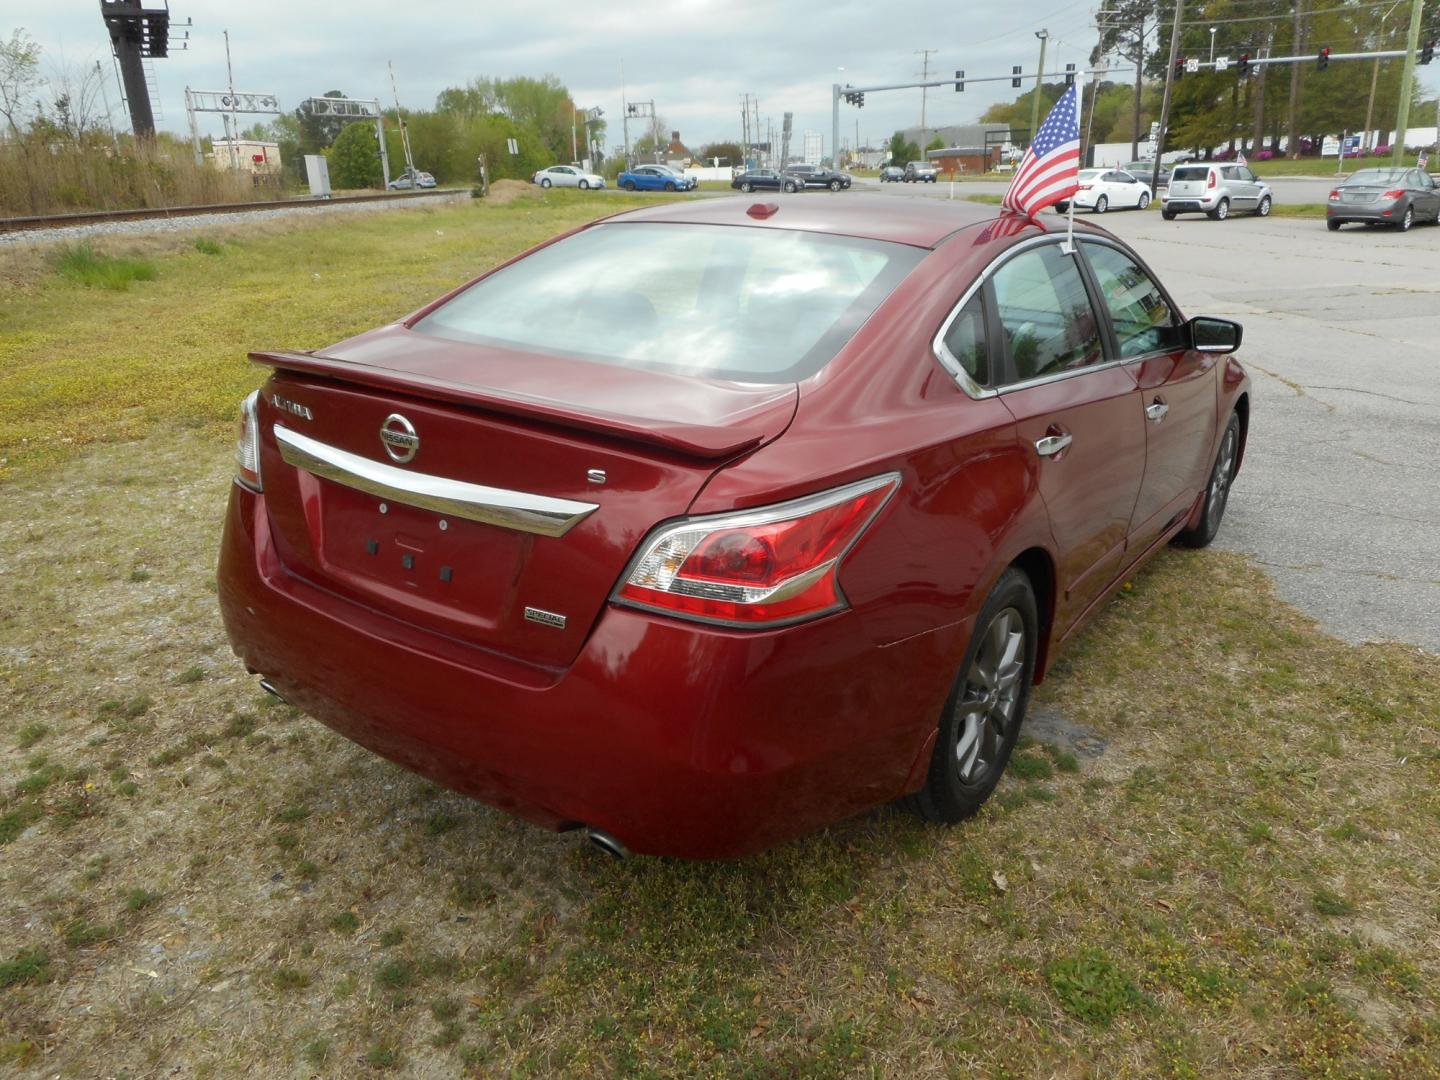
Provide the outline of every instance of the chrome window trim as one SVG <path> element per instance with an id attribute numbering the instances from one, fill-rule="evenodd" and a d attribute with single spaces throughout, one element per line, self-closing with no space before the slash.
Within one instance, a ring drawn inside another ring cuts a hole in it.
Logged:
<path id="1" fill-rule="evenodd" d="M 410 471 L 373 461 L 275 424 L 272 429 L 283 460 L 292 466 L 362 492 L 455 517 L 548 537 L 560 537 L 599 507 L 594 504 L 486 486 Z"/>
<path id="2" fill-rule="evenodd" d="M 984 269 L 950 312 L 932 342 L 932 352 L 936 359 L 967 395 L 976 400 L 992 397 L 1130 363 L 1142 358 L 1113 359 L 1098 363 L 995 387 L 983 387 L 976 383 L 944 345 L 944 339 L 953 321 L 983 285 L 1002 265 L 1021 253 L 1050 244 L 1063 245 L 1067 238 L 1062 234 L 1047 234 L 1017 243 L 1000 254 Z M 1092 237 L 1084 236 L 1077 239 L 1089 241 Z M 1124 248 L 1110 244 L 1123 252 Z"/>

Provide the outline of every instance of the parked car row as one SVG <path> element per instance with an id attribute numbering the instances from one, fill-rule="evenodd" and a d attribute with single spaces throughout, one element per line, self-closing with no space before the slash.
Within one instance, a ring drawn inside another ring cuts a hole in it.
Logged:
<path id="1" fill-rule="evenodd" d="M 750 169 L 737 174 L 731 181 L 730 187 L 743 192 L 762 191 L 780 191 L 792 193 L 808 188 L 820 188 L 838 192 L 851 188 L 852 179 L 846 174 L 816 166 L 800 165 L 791 165 L 780 171 L 773 169 Z"/>

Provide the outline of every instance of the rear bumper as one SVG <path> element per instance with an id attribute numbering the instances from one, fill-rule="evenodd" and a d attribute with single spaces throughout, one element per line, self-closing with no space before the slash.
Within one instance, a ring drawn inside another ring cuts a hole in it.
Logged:
<path id="1" fill-rule="evenodd" d="M 1367 222 L 1389 224 L 1396 224 L 1403 215 L 1406 204 L 1402 201 L 1370 204 L 1355 204 L 1339 203 L 1327 204 L 1327 219 L 1344 223 L 1356 223 Z"/>
<path id="2" fill-rule="evenodd" d="M 603 610 L 576 662 L 562 671 L 521 665 L 350 603 L 291 575 L 278 561 L 262 497 L 234 485 L 227 514 L 218 575 L 222 616 L 236 654 L 295 705 L 347 737 L 419 774 L 550 829 L 594 827 L 612 834 L 634 852 L 700 858 L 743 856 L 918 788 L 929 760 L 924 754 L 949 685 L 944 661 L 961 626 L 882 647 L 870 642 L 853 612 L 765 634 L 717 630 L 621 608 Z"/>

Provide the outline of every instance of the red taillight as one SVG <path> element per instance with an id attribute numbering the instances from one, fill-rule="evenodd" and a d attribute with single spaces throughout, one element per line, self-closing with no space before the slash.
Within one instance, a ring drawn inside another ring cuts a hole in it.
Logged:
<path id="1" fill-rule="evenodd" d="M 1403 197 L 1407 192 L 1403 189 L 1395 189 L 1384 192 L 1381 198 L 1388 200 L 1397 200 Z"/>
<path id="2" fill-rule="evenodd" d="M 1336 201 L 1341 198 L 1340 191 L 1337 189 L 1332 189 L 1328 196 L 1331 201 Z"/>
<path id="3" fill-rule="evenodd" d="M 1208 189 L 1214 189 L 1217 185 L 1217 173 L 1213 170 L 1208 173 L 1207 186 Z"/>
<path id="4" fill-rule="evenodd" d="M 836 611 L 845 604 L 837 579 L 840 562 L 900 483 L 897 474 L 886 474 L 824 493 L 762 509 L 693 519 L 662 527 L 647 539 L 613 598 L 618 602 L 703 621 L 745 626 L 772 626 L 800 621 Z"/>
<path id="5" fill-rule="evenodd" d="M 1093 185 L 1089 183 L 1082 183 L 1078 185 L 1078 190 L 1091 190 Z"/>
<path id="6" fill-rule="evenodd" d="M 236 479 L 245 486 L 257 491 L 262 491 L 259 460 L 259 433 L 257 406 L 259 394 L 258 389 L 246 397 L 242 403 L 238 437 L 236 447 Z"/>

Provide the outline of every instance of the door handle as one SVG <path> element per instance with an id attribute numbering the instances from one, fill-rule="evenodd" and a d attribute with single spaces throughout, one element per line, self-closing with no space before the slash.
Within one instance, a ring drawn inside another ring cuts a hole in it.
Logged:
<path id="1" fill-rule="evenodd" d="M 1157 398 L 1154 402 L 1144 408 L 1148 420 L 1157 423 L 1163 420 L 1167 414 L 1169 407 L 1163 400 Z"/>
<path id="2" fill-rule="evenodd" d="M 1073 435 L 1066 434 L 1047 435 L 1035 441 L 1035 446 L 1037 453 L 1043 456 L 1052 457 L 1057 455 L 1066 449 L 1073 442 Z"/>

